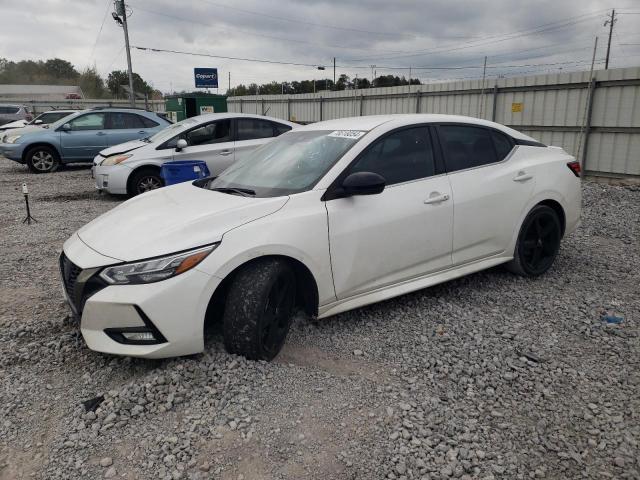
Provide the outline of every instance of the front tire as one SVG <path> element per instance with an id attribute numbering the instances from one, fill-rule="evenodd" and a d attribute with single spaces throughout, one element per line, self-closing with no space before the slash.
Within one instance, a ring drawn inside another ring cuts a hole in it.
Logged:
<path id="1" fill-rule="evenodd" d="M 276 259 L 265 259 L 256 261 L 240 270 L 232 281 L 226 300 L 223 321 L 223 333 L 225 348 L 229 353 L 242 355 L 251 360 L 272 360 L 279 352 L 284 344 L 290 327 L 295 305 L 296 291 L 295 274 L 286 262 Z"/>
<path id="2" fill-rule="evenodd" d="M 164 182 L 158 169 L 145 167 L 134 171 L 130 176 L 127 187 L 127 192 L 130 197 L 136 196 L 142 193 L 160 188 L 164 186 Z"/>
<path id="3" fill-rule="evenodd" d="M 528 277 L 535 277 L 546 273 L 551 267 L 558 253 L 562 235 L 561 224 L 557 213 L 550 207 L 543 205 L 536 205 L 529 213 L 522 224 L 515 249 L 513 260 L 506 264 L 507 269 L 516 274 Z"/>
<path id="4" fill-rule="evenodd" d="M 56 171 L 60 165 L 60 159 L 58 154 L 55 149 L 47 146 L 36 146 L 28 151 L 25 157 L 27 166 L 32 173 L 40 174 L 43 173 L 51 173 Z"/>

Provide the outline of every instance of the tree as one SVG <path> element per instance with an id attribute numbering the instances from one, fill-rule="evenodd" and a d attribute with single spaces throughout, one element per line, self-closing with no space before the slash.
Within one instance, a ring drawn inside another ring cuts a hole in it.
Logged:
<path id="1" fill-rule="evenodd" d="M 78 85 L 82 90 L 86 98 L 103 98 L 108 96 L 108 92 L 105 87 L 104 80 L 100 76 L 94 67 L 87 68 L 78 76 Z"/>
<path id="2" fill-rule="evenodd" d="M 114 96 L 119 97 L 126 98 L 128 95 L 122 86 L 129 86 L 128 71 L 117 70 L 112 72 L 108 75 L 107 86 L 109 90 Z M 144 81 L 135 71 L 133 74 L 133 79 L 134 89 L 136 93 L 152 95 L 153 88 Z"/>
<path id="3" fill-rule="evenodd" d="M 44 72 L 49 76 L 55 79 L 67 80 L 71 80 L 75 79 L 80 75 L 71 63 L 65 60 L 57 58 L 53 58 L 55 59 L 50 59 L 44 62 Z"/>

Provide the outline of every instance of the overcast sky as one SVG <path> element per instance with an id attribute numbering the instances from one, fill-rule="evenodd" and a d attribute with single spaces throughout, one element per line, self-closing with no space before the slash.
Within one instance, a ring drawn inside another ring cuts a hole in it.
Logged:
<path id="1" fill-rule="evenodd" d="M 481 77 L 484 55 L 488 56 L 487 76 L 589 69 L 595 35 L 599 37 L 598 67 L 603 69 L 608 29 L 603 24 L 614 5 L 620 14 L 615 25 L 610 68 L 640 65 L 640 1 L 620 0 L 618 5 L 599 0 L 468 0 L 464 1 L 386 0 L 197 0 L 129 0 L 129 28 L 131 45 L 196 53 L 307 64 L 301 65 L 265 64 L 244 61 L 132 50 L 133 70 L 161 91 L 193 89 L 193 67 L 218 67 L 221 92 L 226 90 L 230 71 L 232 84 L 333 77 L 332 60 L 336 56 L 337 74 L 371 78 L 371 64 L 378 74 L 408 75 L 411 65 L 413 76 L 424 80 Z M 126 69 L 123 33 L 111 17 L 112 0 L 0 0 L 0 56 L 10 60 L 60 58 L 68 60 L 80 69 L 93 64 L 103 76 L 113 69 Z M 325 72 L 318 71 L 313 65 L 326 65 Z M 428 70 L 420 67 L 439 67 L 448 69 Z"/>

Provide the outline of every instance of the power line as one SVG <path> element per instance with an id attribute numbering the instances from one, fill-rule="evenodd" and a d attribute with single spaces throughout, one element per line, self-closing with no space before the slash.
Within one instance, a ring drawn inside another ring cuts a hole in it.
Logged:
<path id="1" fill-rule="evenodd" d="M 417 51 L 403 55 L 396 55 L 392 57 L 383 58 L 378 56 L 369 56 L 351 60 L 354 61 L 362 61 L 374 59 L 392 59 L 431 55 L 439 53 L 443 53 L 477 47 L 506 41 L 525 36 L 535 35 L 573 25 L 590 20 L 602 14 L 604 9 L 595 12 L 567 18 L 563 20 L 541 25 L 530 29 L 518 31 L 507 34 L 489 36 L 476 41 L 465 42 L 460 44 L 447 46 L 440 48 Z M 485 41 L 491 39 L 497 40 Z M 568 21 L 572 19 L 578 20 Z"/>
<path id="2" fill-rule="evenodd" d="M 102 31 L 110 8 L 111 2 L 111 0 L 107 0 L 107 7 L 105 10 L 101 24 L 99 29 L 89 57 L 89 61 L 90 60 L 94 57 L 95 49 L 96 47 Z"/>

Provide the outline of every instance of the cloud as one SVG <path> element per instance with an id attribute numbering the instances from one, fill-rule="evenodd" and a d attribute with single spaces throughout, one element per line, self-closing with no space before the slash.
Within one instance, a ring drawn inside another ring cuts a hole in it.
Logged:
<path id="1" fill-rule="evenodd" d="M 490 75 L 563 69 L 571 70 L 588 68 L 594 36 L 600 35 L 599 59 L 604 58 L 607 30 L 603 25 L 609 4 L 603 0 L 580 1 L 576 0 L 519 2 L 512 0 L 460 1 L 354 0 L 247 0 L 241 3 L 224 0 L 176 1 L 170 0 L 129 0 L 131 45 L 228 56 L 266 59 L 330 66 L 335 56 L 339 67 L 337 73 L 370 77 L 373 64 L 378 74 L 408 75 L 408 67 L 423 80 L 479 76 L 479 68 L 448 70 L 425 70 L 418 67 L 479 66 L 487 55 Z M 70 61 L 79 68 L 95 64 L 103 75 L 114 69 L 126 68 L 122 29 L 111 18 L 112 1 L 93 0 L 23 0 L 19 2 L 0 0 L 3 22 L 0 38 L 0 56 L 13 60 L 60 57 Z M 261 64 L 232 60 L 132 50 L 133 69 L 161 90 L 193 88 L 193 67 L 218 67 L 222 85 L 226 88 L 230 71 L 232 84 L 332 77 L 332 68 L 321 73 L 312 67 Z M 612 48 L 612 67 L 637 65 L 640 58 L 640 46 L 619 44 L 640 43 L 640 15 L 620 15 Z M 513 68 L 505 65 L 534 65 L 543 63 L 556 65 Z"/>

